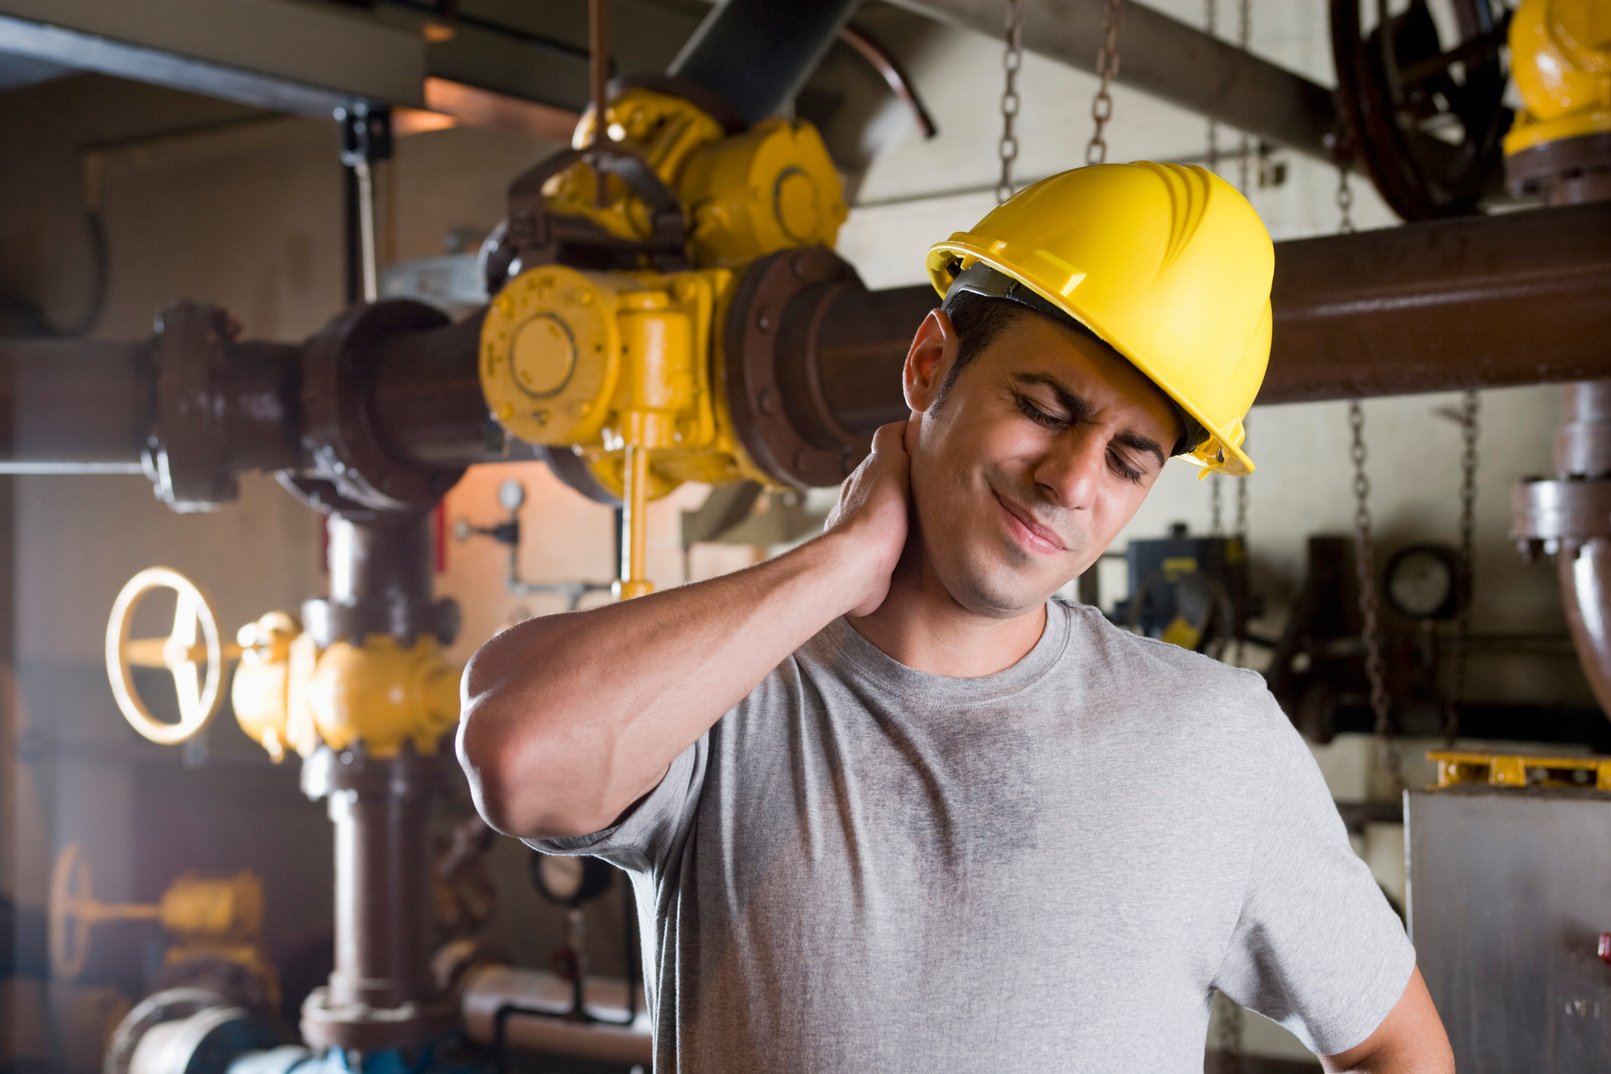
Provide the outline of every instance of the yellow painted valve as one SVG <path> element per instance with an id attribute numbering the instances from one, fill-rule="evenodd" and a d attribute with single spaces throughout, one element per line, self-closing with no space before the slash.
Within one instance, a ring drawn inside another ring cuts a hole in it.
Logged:
<path id="1" fill-rule="evenodd" d="M 1611 5 L 1602 0 L 1523 0 L 1512 18 L 1510 33 L 1512 75 L 1526 107 L 1503 142 L 1507 156 L 1554 141 L 1611 133 Z"/>
<path id="2" fill-rule="evenodd" d="M 255 943 L 261 935 L 264 903 L 262 880 L 248 868 L 229 876 L 208 878 L 189 871 L 173 882 L 157 903 L 106 903 L 95 898 L 91 865 L 78 844 L 67 844 L 59 854 L 52 873 L 49 910 L 50 959 L 54 976 L 77 977 L 87 961 L 91 933 L 96 926 L 114 921 L 154 921 L 188 944 L 207 942 L 223 945 Z"/>
<path id="3" fill-rule="evenodd" d="M 491 305 L 482 329 L 480 372 L 483 391 L 493 414 L 512 435 L 529 442 L 577 450 L 603 485 L 621 496 L 625 507 L 620 595 L 633 597 L 649 590 L 643 567 L 645 542 L 644 511 L 647 502 L 690 480 L 715 483 L 762 476 L 740 449 L 713 379 L 712 334 L 720 298 L 733 281 L 728 270 L 712 269 L 666 274 L 647 272 L 594 273 L 546 264 L 511 279 Z"/>
<path id="4" fill-rule="evenodd" d="M 425 635 L 406 648 L 388 636 L 369 636 L 361 646 L 338 641 L 320 653 L 312 676 L 305 686 L 306 706 L 319 741 L 338 751 L 361 744 L 372 757 L 393 757 L 409 742 L 419 754 L 434 753 L 440 741 L 458 722 L 460 667 L 444 659 L 437 639 Z"/>
<path id="5" fill-rule="evenodd" d="M 140 734 L 160 744 L 179 744 L 199 732 L 219 707 L 226 661 L 239 658 L 231 694 L 237 722 L 277 762 L 292 751 L 305 757 L 324 745 L 340 751 L 360 746 L 375 757 L 392 757 L 408 742 L 420 753 L 432 752 L 458 721 L 460 667 L 446 659 L 435 636 L 422 636 L 406 647 L 388 636 L 370 636 L 360 646 L 341 641 L 322 650 L 288 613 L 274 611 L 239 629 L 234 646 L 220 642 L 216 613 L 200 588 L 175 570 L 154 567 L 135 576 L 115 601 L 107 632 L 106 658 L 115 698 L 126 719 Z M 159 722 L 134 692 L 132 667 L 163 667 L 175 677 L 181 719 L 175 723 Z M 166 638 L 131 638 L 131 625 L 138 603 L 158 588 L 172 589 L 179 595 L 174 626 Z"/>
<path id="6" fill-rule="evenodd" d="M 768 480 L 743 453 L 721 397 L 716 325 L 731 299 L 741 269 L 760 257 L 790 248 L 833 244 L 846 215 L 842 184 L 818 132 L 806 123 L 775 118 L 729 136 L 713 118 L 685 99 L 634 87 L 607 103 L 601 152 L 630 155 L 643 163 L 682 207 L 687 233 L 687 272 L 584 272 L 558 265 L 535 265 L 504 285 L 488 312 L 482 332 L 480 374 L 490 412 L 516 438 L 578 453 L 604 487 L 620 495 L 624 504 L 618 594 L 627 598 L 650 591 L 645 572 L 645 504 L 686 481 Z M 647 240 L 653 231 L 648 208 L 623 179 L 599 174 L 585 157 L 550 178 L 542 191 L 547 212 L 586 219 L 617 240 Z M 577 149 L 593 146 L 599 119 L 589 110 L 572 141 Z"/>

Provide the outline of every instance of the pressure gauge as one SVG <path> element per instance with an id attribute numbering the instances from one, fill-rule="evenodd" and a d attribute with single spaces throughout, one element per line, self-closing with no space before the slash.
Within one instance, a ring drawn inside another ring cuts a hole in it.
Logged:
<path id="1" fill-rule="evenodd" d="M 608 889 L 616 868 L 596 858 L 537 853 L 532 862 L 532 875 L 534 884 L 541 895 L 550 901 L 563 906 L 578 907 L 602 895 Z"/>
<path id="2" fill-rule="evenodd" d="M 1419 620 L 1451 619 L 1462 611 L 1466 598 L 1464 573 L 1458 553 L 1441 545 L 1426 544 L 1406 547 L 1391 557 L 1385 572 L 1385 589 L 1388 600 L 1395 610 L 1409 618 Z"/>
<path id="3" fill-rule="evenodd" d="M 523 485 L 518 479 L 508 478 L 499 485 L 498 498 L 502 507 L 511 514 L 518 512 L 525 500 L 525 490 Z"/>

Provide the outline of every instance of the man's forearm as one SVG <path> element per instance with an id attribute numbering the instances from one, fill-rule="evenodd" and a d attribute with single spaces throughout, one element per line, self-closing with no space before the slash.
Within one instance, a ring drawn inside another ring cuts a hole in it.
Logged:
<path id="1" fill-rule="evenodd" d="M 605 607 L 527 621 L 499 634 L 477 652 L 466 668 L 459 752 L 481 812 L 498 829 L 523 837 L 582 834 L 604 827 L 657 784 L 672 760 L 758 684 L 771 669 L 825 625 L 854 606 L 864 593 L 854 540 L 831 533 L 777 559 L 737 573 Z"/>

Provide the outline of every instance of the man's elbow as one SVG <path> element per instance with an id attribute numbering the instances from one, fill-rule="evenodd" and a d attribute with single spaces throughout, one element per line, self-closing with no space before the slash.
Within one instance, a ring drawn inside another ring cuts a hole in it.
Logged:
<path id="1" fill-rule="evenodd" d="M 539 715 L 528 713 L 516 721 L 498 709 L 497 700 L 484 696 L 472 701 L 467 697 L 456 740 L 456 751 L 478 813 L 493 830 L 520 839 L 545 839 L 586 835 L 606 825 L 578 810 L 588 796 L 567 792 L 566 766 L 559 761 L 551 744 L 544 744 Z"/>

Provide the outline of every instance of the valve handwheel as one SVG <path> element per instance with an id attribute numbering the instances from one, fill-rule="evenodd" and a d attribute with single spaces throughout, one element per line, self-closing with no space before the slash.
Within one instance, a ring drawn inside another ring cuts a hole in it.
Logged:
<path id="1" fill-rule="evenodd" d="M 52 973 L 59 978 L 75 978 L 82 970 L 87 959 L 91 932 L 95 919 L 91 910 L 93 898 L 90 864 L 76 844 L 70 844 L 61 851 L 53 870 L 49 903 L 49 951 Z"/>
<path id="2" fill-rule="evenodd" d="M 151 567 L 136 574 L 117 595 L 108 624 L 105 651 L 108 674 L 114 697 L 127 722 L 143 737 L 162 746 L 183 743 L 199 732 L 217 711 L 222 701 L 221 687 L 225 660 L 239 656 L 239 647 L 222 643 L 216 613 L 199 587 L 179 572 L 165 567 Z M 155 718 L 134 689 L 133 667 L 164 668 L 174 677 L 179 719 L 171 724 Z M 172 628 L 167 637 L 131 637 L 131 629 L 136 609 L 144 598 L 158 589 L 170 589 L 177 595 Z"/>

